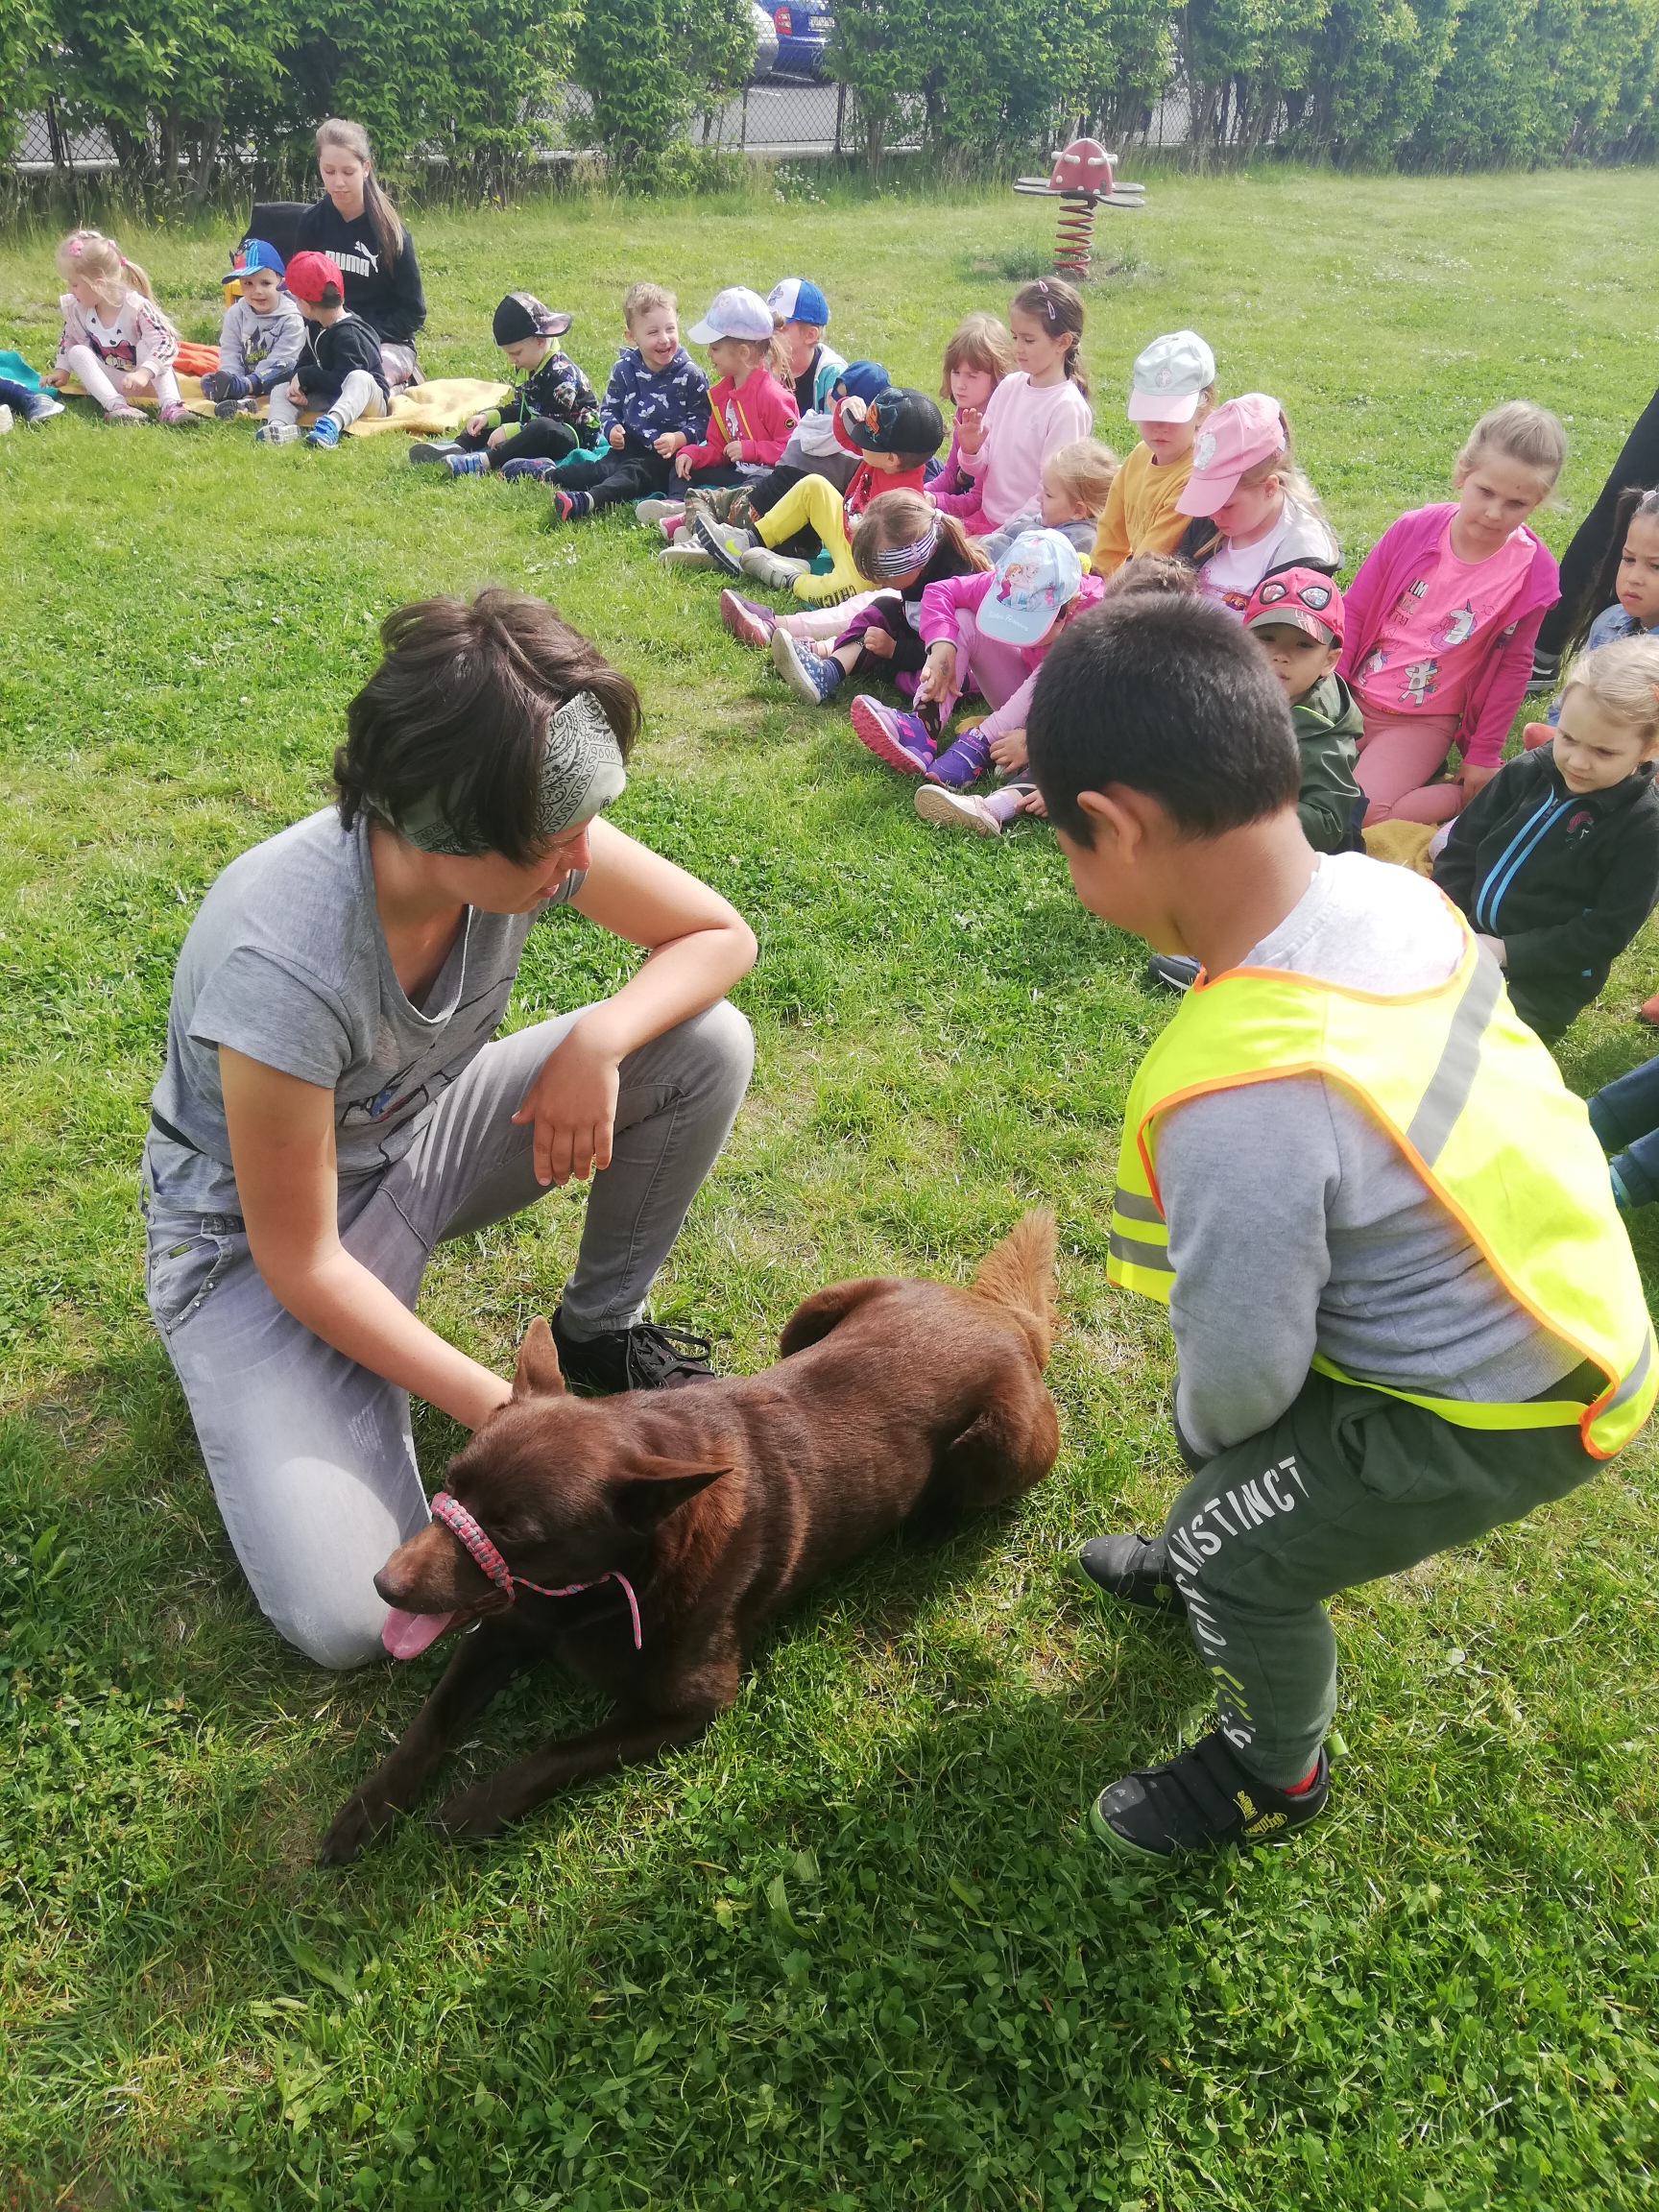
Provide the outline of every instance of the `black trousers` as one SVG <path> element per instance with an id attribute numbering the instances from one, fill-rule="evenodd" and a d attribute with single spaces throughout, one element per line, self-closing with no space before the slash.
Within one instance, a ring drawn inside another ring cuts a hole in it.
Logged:
<path id="1" fill-rule="evenodd" d="M 617 503 L 637 501 L 664 492 L 670 482 L 672 463 L 651 452 L 637 454 L 623 450 L 598 461 L 563 461 L 552 479 L 568 490 L 589 492 L 596 508 Z"/>
<path id="2" fill-rule="evenodd" d="M 463 451 L 487 450 L 491 470 L 499 470 L 509 460 L 539 458 L 563 461 L 579 448 L 579 437 L 568 424 L 551 418 L 534 417 L 497 445 L 490 447 L 490 430 L 474 435 L 463 429 L 455 441 Z"/>
<path id="3" fill-rule="evenodd" d="M 1634 486 L 1647 488 L 1659 484 L 1659 395 L 1657 391 L 1628 436 L 1595 504 L 1576 532 L 1560 565 L 1561 598 L 1545 615 L 1536 642 L 1538 651 L 1560 652 L 1583 606 L 1583 601 L 1611 541 L 1615 511 L 1621 492 Z"/>

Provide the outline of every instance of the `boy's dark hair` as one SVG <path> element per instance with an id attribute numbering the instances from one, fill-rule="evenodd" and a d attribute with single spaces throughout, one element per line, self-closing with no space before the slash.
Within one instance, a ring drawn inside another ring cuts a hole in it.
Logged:
<path id="1" fill-rule="evenodd" d="M 330 281 L 325 283 L 316 304 L 327 310 L 344 305 L 344 297 L 339 288 Z"/>
<path id="2" fill-rule="evenodd" d="M 1094 846 L 1094 823 L 1077 803 L 1078 793 L 1121 784 L 1158 800 L 1183 835 L 1208 838 L 1294 805 L 1300 782 L 1299 756 L 1287 703 L 1265 657 L 1228 613 L 1188 596 L 1127 592 L 1073 620 L 1042 663 L 1027 723 L 1028 764 L 1052 822 L 1080 845 Z"/>
<path id="3" fill-rule="evenodd" d="M 535 859 L 541 841 L 535 834 L 542 757 L 552 713 L 578 691 L 594 695 L 626 758 L 639 728 L 640 705 L 635 685 L 541 598 L 493 587 L 470 600 L 443 596 L 397 608 L 380 626 L 385 658 L 347 709 L 348 741 L 334 753 L 334 774 L 341 824 L 349 831 L 365 806 L 396 823 L 434 791 L 446 817 L 474 826 L 491 850 L 518 865 Z"/>

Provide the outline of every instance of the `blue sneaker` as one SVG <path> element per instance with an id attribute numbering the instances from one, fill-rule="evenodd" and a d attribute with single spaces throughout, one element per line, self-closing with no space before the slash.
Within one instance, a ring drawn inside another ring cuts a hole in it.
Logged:
<path id="1" fill-rule="evenodd" d="M 485 475 L 490 471 L 486 453 L 482 451 L 470 452 L 456 452 L 445 457 L 445 466 L 452 478 L 467 475 Z"/>
<path id="2" fill-rule="evenodd" d="M 338 446 L 342 433 L 340 424 L 331 415 L 324 414 L 304 435 L 304 443 L 309 446 L 325 449 L 333 449 Z"/>
<path id="3" fill-rule="evenodd" d="M 827 704 L 842 681 L 845 672 L 839 660 L 820 657 L 780 626 L 773 631 L 770 649 L 775 667 L 802 702 L 815 707 Z"/>
<path id="4" fill-rule="evenodd" d="M 505 464 L 500 472 L 503 481 L 541 481 L 547 478 L 559 465 L 549 457 L 513 459 Z"/>

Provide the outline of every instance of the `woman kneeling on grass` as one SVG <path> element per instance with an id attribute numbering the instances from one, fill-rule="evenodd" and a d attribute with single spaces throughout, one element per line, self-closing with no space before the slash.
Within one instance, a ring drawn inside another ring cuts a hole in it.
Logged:
<path id="1" fill-rule="evenodd" d="M 707 1344 L 644 1321 L 644 1298 L 732 1125 L 753 1067 L 749 1025 L 722 996 L 753 964 L 756 941 L 737 912 L 713 891 L 597 817 L 618 794 L 640 710 L 635 687 L 541 600 L 493 590 L 403 607 L 384 623 L 385 659 L 347 709 L 348 741 L 334 757 L 338 801 L 236 859 L 209 890 L 180 955 L 145 1159 L 148 1301 L 184 1391 L 228 1535 L 262 1608 L 285 1637 L 324 1667 L 351 1668 L 376 1653 L 386 1613 L 371 1577 L 429 1514 L 411 1439 L 409 1391 L 475 1429 L 510 1397 L 510 1383 L 441 1339 L 413 1311 L 432 1246 L 510 1216 L 571 1179 L 594 1175 L 579 1256 L 552 1325 L 566 1377 L 593 1390 L 676 1386 L 708 1377 Z M 494 1040 L 532 923 L 562 903 L 649 952 L 613 997 Z"/>

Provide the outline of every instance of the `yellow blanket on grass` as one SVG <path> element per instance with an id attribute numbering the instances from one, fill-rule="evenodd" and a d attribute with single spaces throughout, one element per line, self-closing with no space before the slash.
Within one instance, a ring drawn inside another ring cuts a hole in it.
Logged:
<path id="1" fill-rule="evenodd" d="M 404 391 L 392 399 L 388 416 L 358 421 L 349 427 L 348 435 L 363 438 L 393 430 L 415 436 L 441 433 L 460 428 L 473 414 L 484 413 L 506 402 L 512 388 L 505 383 L 470 378 L 433 379 Z M 178 379 L 181 399 L 189 412 L 212 420 L 213 404 L 203 397 L 199 379 L 181 374 Z M 84 396 L 76 380 L 65 387 L 69 396 Z M 268 410 L 262 400 L 256 417 L 251 415 L 237 420 L 262 420 Z M 154 407 L 154 397 L 142 396 L 134 402 L 143 407 Z M 314 413 L 301 416 L 304 423 L 316 420 Z"/>

